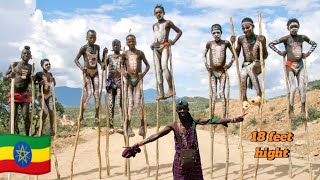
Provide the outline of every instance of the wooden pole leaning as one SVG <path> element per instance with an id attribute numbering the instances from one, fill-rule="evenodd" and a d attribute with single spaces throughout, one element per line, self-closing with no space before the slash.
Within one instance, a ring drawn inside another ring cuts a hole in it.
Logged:
<path id="1" fill-rule="evenodd" d="M 159 113 L 160 103 L 160 99 L 158 98 L 159 94 L 159 83 L 157 79 L 157 73 L 155 63 L 155 58 L 153 57 L 154 62 L 154 68 L 156 83 L 156 97 L 157 95 L 156 100 L 157 100 L 156 107 L 156 131 L 158 134 L 159 130 Z M 159 168 L 159 141 L 157 138 L 156 143 L 156 167 L 155 180 L 158 180 Z M 153 55 L 154 56 L 155 56 L 155 52 L 154 51 L 156 51 L 157 50 L 153 49 Z"/>
<path id="2" fill-rule="evenodd" d="M 143 81 L 143 79 L 139 80 L 141 81 L 141 88 L 140 86 L 142 98 L 141 100 L 142 102 L 141 101 L 142 109 L 142 115 L 144 123 L 144 130 L 145 132 L 143 137 L 141 138 L 145 139 L 146 138 L 147 130 L 147 124 L 146 115 L 145 111 L 146 111 L 144 100 L 143 82 Z M 146 161 L 147 167 L 147 177 L 150 177 L 150 165 L 148 155 L 147 149 L 145 145 L 143 147 Z"/>
<path id="3" fill-rule="evenodd" d="M 44 100 L 44 96 L 43 89 L 44 88 L 42 84 L 41 86 L 41 104 L 40 119 L 40 126 L 38 134 L 38 136 L 42 136 L 43 126 L 43 119 L 42 119 L 44 111 L 44 102 L 45 104 Z M 36 180 L 38 180 L 38 174 L 36 177 Z"/>
<path id="4" fill-rule="evenodd" d="M 124 86 L 123 87 L 123 95 L 124 93 L 123 100 L 123 106 L 124 112 L 123 116 L 125 117 L 124 120 L 124 132 L 125 146 L 128 147 L 129 147 L 129 142 L 128 125 L 128 113 L 127 104 L 128 102 L 127 97 L 127 93 L 128 89 L 127 80 L 123 82 Z M 131 180 L 130 163 L 130 159 L 128 158 L 126 158 L 125 165 L 125 174 L 128 178 L 128 180 Z M 124 71 L 124 66 L 123 67 L 122 65 L 122 69 L 121 73 L 125 72 Z M 125 48 L 123 48 L 123 53 L 125 50 Z M 123 66 L 124 64 L 124 62 L 123 61 Z"/>
<path id="5" fill-rule="evenodd" d="M 314 179 L 312 177 L 312 166 L 310 154 L 310 140 L 309 135 L 308 126 L 307 122 L 309 121 L 308 110 L 309 110 L 307 104 L 307 97 L 306 95 L 305 106 L 305 110 L 306 114 L 304 123 L 305 127 L 305 131 L 307 136 L 306 135 L 307 140 L 308 158 L 308 164 L 310 180 Z M 304 66 L 305 80 L 305 85 L 306 91 L 305 89 L 306 93 L 308 89 L 308 79 L 307 64 L 306 59 L 303 59 Z"/>
<path id="6" fill-rule="evenodd" d="M 229 161 L 229 152 L 228 135 L 228 128 L 224 126 L 225 140 L 226 152 L 226 156 L 225 173 L 225 180 L 229 179 L 228 178 Z M 226 107 L 226 113 L 224 118 L 228 118 L 229 116 L 229 106 L 230 90 L 230 85 L 228 72 L 229 71 L 225 70 L 227 89 Z"/>
<path id="7" fill-rule="evenodd" d="M 108 94 L 107 89 L 102 86 L 103 91 L 104 91 L 106 116 L 106 148 L 105 152 L 106 164 L 106 170 L 107 176 L 110 176 L 110 167 L 109 150 L 109 140 L 110 132 L 109 115 L 109 109 Z M 107 54 L 106 54 L 104 59 L 103 60 L 105 66 L 105 70 L 102 72 L 104 76 L 103 75 L 102 81 L 105 82 L 106 82 L 106 78 L 108 73 L 107 62 Z M 103 104 L 100 101 L 100 110 L 101 108 L 101 104 Z M 102 95 L 102 89 L 101 91 L 100 98 Z M 122 102 L 117 102 L 120 103 Z M 101 84 L 103 85 L 103 83 Z M 101 101 L 101 97 L 100 100 Z M 101 112 L 101 110 L 99 111 Z M 121 92 L 122 94 L 122 91 Z M 100 119 L 100 116 L 99 117 Z"/>
<path id="8" fill-rule="evenodd" d="M 285 79 L 286 88 L 287 94 L 286 93 L 287 97 L 287 106 L 288 122 L 288 133 L 292 131 L 292 120 L 289 115 L 290 98 L 290 93 L 288 81 L 288 77 L 286 65 L 286 60 L 284 55 L 283 60 L 283 67 Z M 289 175 L 291 179 L 293 177 L 292 170 L 292 161 L 291 156 L 288 157 L 289 163 Z M 293 142 L 288 142 L 289 144 L 289 149 L 291 149 L 292 143 Z"/>
<path id="9" fill-rule="evenodd" d="M 102 111 L 101 105 L 103 104 L 101 102 L 102 92 L 105 80 L 105 70 L 102 70 L 102 74 L 101 83 L 99 94 L 99 108 L 98 125 L 98 132 L 97 147 L 97 151 L 99 167 L 99 177 L 101 180 L 102 176 L 102 170 L 101 153 L 100 147 L 101 141 L 101 127 L 102 115 L 101 111 Z M 105 58 L 104 61 L 104 66 L 105 64 Z M 108 136 L 108 133 L 105 135 Z"/>
<path id="10" fill-rule="evenodd" d="M 45 104 L 44 100 L 44 96 L 43 89 L 44 88 L 42 84 L 41 86 L 41 104 L 40 119 L 40 126 L 38 134 L 40 136 L 42 135 L 43 127 L 43 119 L 42 119 L 44 111 L 44 102 Z"/>
<path id="11" fill-rule="evenodd" d="M 210 132 L 211 142 L 210 151 L 211 149 L 210 158 L 210 174 L 211 176 L 209 177 L 213 178 L 213 167 L 214 163 L 213 165 L 214 159 L 214 133 L 211 132 L 215 131 L 213 129 L 213 125 L 210 125 Z M 211 76 L 211 72 L 208 72 L 208 76 L 209 88 L 208 86 L 209 92 L 209 118 L 212 118 L 213 117 L 212 112 L 212 87 Z"/>
<path id="12" fill-rule="evenodd" d="M 55 97 L 56 99 L 55 92 L 54 82 L 51 83 L 52 96 L 53 100 L 54 116 L 54 133 L 52 147 L 53 145 L 53 151 L 55 159 L 55 166 L 57 175 L 57 179 L 60 179 L 60 174 L 59 170 L 57 154 L 56 149 L 57 130 L 57 126 L 56 109 L 56 102 Z"/>
<path id="13" fill-rule="evenodd" d="M 173 122 L 175 121 L 176 117 L 175 101 L 176 100 L 175 97 L 176 96 L 175 87 L 173 72 L 172 63 L 172 56 L 171 45 L 167 48 L 169 49 L 170 57 L 170 69 L 172 81 L 173 94 L 172 98 L 172 102 L 173 118 Z"/>
<path id="14" fill-rule="evenodd" d="M 264 67 L 263 49 L 262 43 L 263 42 L 259 41 L 260 60 L 261 72 L 262 78 L 261 95 L 261 100 L 259 106 L 259 117 L 258 128 L 258 132 L 260 132 L 262 123 L 263 116 L 262 111 L 263 113 L 264 96 L 265 84 L 265 79 L 264 74 L 265 76 Z M 258 15 L 259 29 L 259 34 L 261 37 L 262 33 L 262 14 L 260 11 Z M 259 158 L 256 158 L 255 164 L 254 179 L 257 179 L 257 175 L 259 166 Z M 258 146 L 258 141 L 257 144 Z"/>
<path id="15" fill-rule="evenodd" d="M 34 78 L 32 78 L 31 81 L 31 89 L 32 97 L 31 101 L 33 102 L 31 102 L 32 106 L 31 110 L 30 123 L 29 136 L 33 135 L 32 134 L 32 127 L 34 115 L 34 111 L 35 99 L 35 89 L 34 82 Z M 35 63 L 33 63 L 32 66 L 32 76 L 34 76 L 34 67 Z"/>
<path id="16" fill-rule="evenodd" d="M 14 129 L 15 127 L 14 128 L 15 121 L 14 123 L 15 119 L 15 115 L 14 112 L 15 112 L 14 95 L 15 78 L 13 76 L 11 79 L 10 96 L 11 96 L 10 99 L 11 103 L 10 101 L 10 134 L 14 134 L 15 133 Z M 14 68 L 12 63 L 11 66 L 11 72 L 14 72 Z M 11 178 L 11 173 L 8 173 L 8 180 L 12 179 Z"/>
<path id="17" fill-rule="evenodd" d="M 243 142 L 243 122 L 240 122 L 240 134 L 239 132 L 240 139 L 239 143 L 240 149 L 240 179 L 243 180 L 243 176 L 244 176 L 243 172 L 244 166 L 244 159 Z M 241 83 L 240 70 L 238 56 L 235 50 L 235 43 L 232 44 L 232 49 L 233 53 L 235 56 L 236 65 L 237 69 L 238 82 L 239 88 L 239 94 L 241 106 L 243 105 L 242 93 L 241 88 Z M 234 30 L 234 26 L 233 21 L 231 16 L 230 18 L 231 30 L 233 37 L 235 34 Z M 242 106 L 242 112 L 240 113 L 244 114 L 244 110 Z"/>
<path id="18" fill-rule="evenodd" d="M 74 149 L 73 154 L 71 162 L 70 176 L 70 180 L 72 180 L 73 176 L 73 166 L 76 152 L 77 148 L 78 141 L 79 137 L 80 129 L 80 119 L 83 112 L 84 104 L 83 100 L 84 96 L 84 93 L 86 85 L 86 73 L 83 73 L 83 85 L 82 92 L 81 96 L 80 103 L 79 115 L 77 119 L 77 123 L 78 123 L 76 135 Z"/>

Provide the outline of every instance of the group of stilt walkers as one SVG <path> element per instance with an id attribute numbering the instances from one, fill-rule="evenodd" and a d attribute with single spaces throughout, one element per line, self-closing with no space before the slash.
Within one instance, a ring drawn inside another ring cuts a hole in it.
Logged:
<path id="1" fill-rule="evenodd" d="M 121 51 L 121 42 L 116 39 L 112 42 L 112 48 L 113 54 L 108 55 L 108 48 L 103 49 L 102 61 L 100 57 L 100 48 L 95 42 L 97 33 L 93 30 L 88 31 L 86 37 L 88 43 L 81 47 L 75 59 L 75 63 L 83 72 L 83 84 L 79 114 L 77 119 L 78 125 L 70 172 L 70 179 L 73 178 L 74 161 L 76 153 L 81 124 L 85 121 L 84 112 L 93 94 L 95 99 L 95 121 L 98 126 L 97 152 L 99 161 L 99 178 L 102 178 L 101 142 L 102 102 L 101 97 L 104 92 L 106 112 L 106 147 L 105 154 L 107 175 L 110 176 L 109 136 L 116 132 L 124 135 L 125 150 L 122 155 L 126 157 L 125 162 L 124 174 L 130 179 L 130 157 L 134 156 L 141 151 L 139 147 L 143 145 L 147 168 L 147 176 L 150 177 L 150 165 L 147 150 L 145 144 L 156 140 L 156 168 L 155 179 L 158 179 L 159 169 L 159 144 L 158 139 L 173 130 L 175 134 L 176 150 L 173 172 L 174 178 L 195 179 L 203 179 L 200 158 L 200 154 L 196 156 L 197 162 L 194 169 L 185 170 L 177 165 L 175 161 L 180 161 L 182 150 L 196 147 L 199 153 L 195 125 L 211 124 L 210 134 L 211 138 L 211 178 L 214 178 L 214 134 L 218 123 L 224 125 L 226 151 L 225 179 L 228 179 L 229 157 L 228 134 L 228 123 L 235 123 L 240 122 L 240 179 L 243 179 L 244 164 L 243 135 L 243 117 L 252 106 L 258 106 L 259 125 L 257 130 L 260 131 L 263 114 L 265 79 L 264 61 L 268 56 L 265 36 L 262 35 L 261 19 L 261 12 L 258 16 L 259 35 L 254 35 L 254 23 L 251 18 L 244 18 L 240 24 L 244 33 L 236 39 L 232 17 L 230 17 L 231 33 L 232 31 L 231 42 L 221 39 L 222 27 L 218 24 L 212 25 L 211 30 L 214 39 L 206 43 L 203 59 L 208 72 L 209 88 L 209 119 L 193 119 L 189 113 L 189 107 L 187 102 L 183 100 L 175 101 L 175 88 L 172 64 L 172 54 L 171 47 L 181 38 L 182 32 L 172 21 L 163 19 L 165 12 L 163 6 L 157 5 L 154 9 L 154 14 L 158 21 L 153 25 L 154 41 L 150 47 L 153 52 L 154 67 L 157 92 L 156 103 L 156 133 L 146 138 L 147 126 L 143 90 L 143 79 L 149 70 L 150 66 L 144 54 L 141 50 L 136 49 L 136 37 L 130 33 L 126 38 L 126 45 L 130 49 Z M 50 61 L 46 59 L 41 60 L 42 71 L 33 76 L 34 66 L 27 63 L 31 58 L 30 48 L 26 46 L 21 55 L 22 62 L 13 63 L 4 77 L 12 79 L 11 88 L 8 98 L 11 103 L 11 110 L 10 133 L 19 133 L 15 119 L 17 112 L 18 106 L 22 106 L 22 112 L 25 125 L 26 135 L 31 135 L 30 119 L 33 120 L 34 110 L 34 82 L 39 84 L 39 98 L 41 102 L 41 116 L 40 127 L 38 131 L 39 137 L 43 132 L 43 125 L 48 114 L 50 121 L 50 131 L 55 140 L 57 132 L 57 124 L 55 116 L 55 96 L 54 92 L 55 80 L 50 72 Z M 306 64 L 302 59 L 307 58 L 316 47 L 316 43 L 311 40 L 306 36 L 297 34 L 300 25 L 298 19 L 289 19 L 287 26 L 290 34 L 270 43 L 269 47 L 283 57 L 283 64 L 288 100 L 288 132 L 292 132 L 291 123 L 294 118 L 293 107 L 294 93 L 298 87 L 301 99 L 301 114 L 305 119 L 305 124 L 308 141 L 308 151 L 310 152 L 307 122 L 308 116 L 306 102 L 307 79 Z M 229 118 L 229 105 L 230 87 L 228 71 L 235 60 L 236 64 L 239 88 L 239 95 L 242 106 L 240 117 Z M 159 117 L 160 101 L 172 97 L 173 123 L 167 126 L 159 132 Z M 143 139 L 130 147 L 129 137 L 136 136 L 131 127 L 133 105 L 136 107 L 141 124 L 138 133 Z M 222 119 L 216 118 L 215 108 L 218 83 L 219 82 L 219 95 L 222 103 Z M 114 119 L 116 100 L 118 105 L 120 120 L 120 128 L 115 128 Z M 30 94 L 27 89 L 30 82 L 32 86 L 32 109 L 31 118 L 28 117 L 30 98 Z M 247 97 L 247 87 L 256 89 L 257 96 L 249 99 Z M 307 53 L 302 53 L 302 45 L 305 41 L 312 46 Z M 259 158 L 257 158 L 253 178 L 257 178 L 259 166 Z M 244 61 L 241 69 L 238 58 L 242 48 Z M 169 40 L 169 32 L 172 28 L 177 34 L 173 40 Z M 164 94 L 164 86 L 163 73 L 168 83 L 168 92 Z M 227 48 L 232 54 L 231 62 L 226 63 Z M 274 46 L 281 43 L 285 44 L 285 51 L 281 51 Z M 101 66 L 101 86 L 99 86 L 99 72 L 97 64 Z M 308 155 L 310 178 L 312 177 L 310 154 Z M 289 174 L 292 178 L 292 164 L 291 157 L 289 157 L 290 170 Z M 60 177 L 57 160 L 56 162 L 57 177 Z M 83 65 L 78 61 L 83 56 L 84 61 Z M 260 73 L 262 81 L 261 86 L 258 77 Z M 185 141 L 177 146 L 181 138 Z M 175 116 L 176 111 L 179 117 L 178 121 Z"/>

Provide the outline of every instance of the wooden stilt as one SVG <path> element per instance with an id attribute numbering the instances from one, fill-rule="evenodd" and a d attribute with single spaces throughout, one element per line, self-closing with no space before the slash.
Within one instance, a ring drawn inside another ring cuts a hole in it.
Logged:
<path id="1" fill-rule="evenodd" d="M 86 85 L 86 73 L 83 73 L 83 83 L 84 83 L 83 85 L 81 98 L 80 102 L 80 106 L 79 115 L 77 119 L 77 123 L 78 123 L 75 141 L 74 149 L 71 163 L 70 176 L 70 180 L 72 180 L 73 176 L 73 166 L 76 152 L 77 148 L 78 141 L 79 137 L 80 129 L 80 120 L 81 116 L 83 113 L 84 103 L 83 101 L 84 93 Z"/>
<path id="2" fill-rule="evenodd" d="M 240 179 L 243 180 L 243 176 L 244 176 L 243 172 L 244 166 L 244 159 L 243 142 L 242 144 L 243 138 L 243 122 L 240 122 L 240 134 L 239 132 L 240 139 L 239 143 L 240 151 Z M 237 69 L 238 82 L 239 88 L 239 94 L 241 105 L 242 107 L 243 103 L 241 87 L 240 67 L 239 66 L 238 56 L 235 50 L 235 43 L 233 43 L 232 46 L 233 53 L 235 57 Z M 234 30 L 234 26 L 233 22 L 232 17 L 230 17 L 230 21 L 232 34 L 234 37 L 235 33 Z M 244 109 L 242 108 L 241 107 L 242 111 L 241 113 L 244 114 Z"/>
<path id="3" fill-rule="evenodd" d="M 261 71 L 262 79 L 261 96 L 261 101 L 259 107 L 259 117 L 258 128 L 258 132 L 262 131 L 261 130 L 261 128 L 263 116 L 262 111 L 263 113 L 264 95 L 265 84 L 265 80 L 264 73 L 265 75 L 264 68 L 263 50 L 262 42 L 260 40 L 259 44 L 260 58 Z M 262 14 L 260 11 L 258 15 L 259 27 L 259 35 L 262 35 Z M 259 166 L 259 158 L 256 158 L 255 167 L 254 175 L 254 179 L 257 179 L 257 175 Z M 259 144 L 257 141 L 257 145 Z"/>
<path id="4" fill-rule="evenodd" d="M 142 79 L 141 82 L 141 88 L 140 86 L 142 98 L 141 100 L 142 102 L 141 101 L 142 107 L 142 113 L 143 113 L 142 115 L 144 123 L 144 136 L 141 138 L 145 139 L 146 138 L 147 130 L 147 124 L 146 115 L 145 111 L 146 111 L 145 107 L 144 98 L 143 81 Z M 147 177 L 150 177 L 150 165 L 149 161 L 148 154 L 146 146 L 143 146 L 144 154 L 145 154 L 145 158 L 147 166 Z"/>
<path id="5" fill-rule="evenodd" d="M 159 130 L 159 113 L 160 103 L 160 99 L 158 99 L 159 93 L 159 82 L 157 80 L 157 73 L 155 65 L 155 59 L 153 56 L 154 64 L 154 68 L 156 83 L 156 101 L 157 99 L 156 108 L 156 131 L 158 134 Z M 159 142 L 157 138 L 156 143 L 156 167 L 155 180 L 158 180 L 159 168 Z M 153 51 L 155 51 L 154 49 Z"/>
<path id="6" fill-rule="evenodd" d="M 32 134 L 32 127 L 34 115 L 34 111 L 35 99 L 35 92 L 34 81 L 34 77 L 31 81 L 32 97 L 31 102 L 32 100 L 31 105 L 32 105 L 31 112 L 30 123 L 29 136 L 33 135 Z M 32 76 L 34 76 L 34 65 L 35 65 L 33 62 L 32 67 Z"/>
<path id="7" fill-rule="evenodd" d="M 10 102 L 11 100 L 10 105 L 10 133 L 13 134 L 15 133 L 14 128 L 15 128 L 14 126 L 15 116 L 14 111 L 15 113 L 14 97 L 14 90 L 15 82 L 15 78 L 11 78 L 11 81 L 10 94 L 11 95 Z M 11 72 L 14 72 L 14 68 L 12 63 L 11 66 Z M 8 180 L 12 179 L 11 178 L 11 173 L 8 173 Z"/>
<path id="8" fill-rule="evenodd" d="M 109 150 L 109 143 L 110 129 L 109 114 L 109 110 L 108 95 L 107 91 L 105 87 L 103 87 L 104 89 L 105 104 L 106 116 L 106 148 L 105 152 L 106 164 L 106 170 L 107 176 L 110 176 L 110 167 Z M 103 61 L 104 61 L 105 69 L 103 73 L 104 74 L 103 79 L 103 80 L 101 81 L 106 82 L 106 78 L 108 73 L 107 60 L 107 54 L 103 57 L 105 57 Z M 122 82 L 122 72 L 121 74 L 121 84 Z M 121 104 L 123 103 L 121 102 L 117 102 Z M 121 86 L 123 85 L 122 83 Z M 122 89 L 121 92 L 122 94 Z"/>
<path id="9" fill-rule="evenodd" d="M 285 80 L 287 95 L 287 106 L 288 122 L 288 133 L 291 132 L 292 132 L 292 121 L 289 115 L 290 99 L 290 93 L 288 81 L 288 77 L 286 65 L 286 60 L 284 55 L 283 60 L 283 68 L 284 72 Z M 289 175 L 292 179 L 293 176 L 292 171 L 292 161 L 291 156 L 288 157 L 289 163 Z M 289 144 L 289 149 L 291 149 L 292 143 L 293 142 L 288 142 Z"/>
<path id="10" fill-rule="evenodd" d="M 54 116 L 54 133 L 52 147 L 53 145 L 53 151 L 55 159 L 55 167 L 57 175 L 57 179 L 60 179 L 60 174 L 59 170 L 57 154 L 56 149 L 57 130 L 57 124 L 56 111 L 55 90 L 54 84 L 52 81 L 51 85 L 52 95 L 53 100 Z"/>
<path id="11" fill-rule="evenodd" d="M 224 126 L 225 138 L 226 153 L 226 157 L 225 174 L 225 180 L 229 179 L 228 178 L 229 161 L 229 152 L 228 135 L 228 128 Z M 226 107 L 226 109 L 225 117 L 223 118 L 228 118 L 229 116 L 229 105 L 230 91 L 230 87 L 229 76 L 227 70 L 225 71 L 226 75 L 227 89 Z"/>
<path id="12" fill-rule="evenodd" d="M 306 97 L 305 106 L 305 110 L 306 114 L 304 115 L 306 115 L 304 123 L 305 127 L 306 137 L 307 141 L 308 157 L 309 172 L 310 180 L 314 179 L 312 177 L 312 166 L 310 154 L 310 140 L 309 135 L 308 126 L 307 122 L 309 121 L 309 117 L 308 115 L 309 111 L 307 110 L 309 110 L 307 104 L 307 95 Z M 308 76 L 307 67 L 307 63 L 305 59 L 303 59 L 304 63 L 305 82 L 305 83 L 306 93 L 308 89 Z"/>

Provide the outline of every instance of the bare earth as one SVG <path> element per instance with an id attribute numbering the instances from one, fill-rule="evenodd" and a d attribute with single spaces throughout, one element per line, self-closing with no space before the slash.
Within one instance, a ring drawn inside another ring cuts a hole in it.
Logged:
<path id="1" fill-rule="evenodd" d="M 310 179 L 308 167 L 307 154 L 307 144 L 306 135 L 303 125 L 292 133 L 295 134 L 291 149 L 290 155 L 293 163 L 293 178 L 289 177 L 288 172 L 289 168 L 288 159 L 282 158 L 277 158 L 271 162 L 261 158 L 258 173 L 258 179 L 265 179 L 269 180 L 280 179 L 292 179 L 297 180 Z M 74 179 L 99 179 L 99 171 L 97 151 L 97 129 L 86 128 L 81 130 L 74 166 Z M 105 129 L 102 129 L 101 144 L 102 170 L 102 179 L 112 179 L 116 180 L 129 179 L 124 174 L 124 167 L 125 161 L 121 155 L 124 144 L 122 135 L 118 134 L 114 134 L 110 136 L 110 157 L 111 173 L 109 177 L 106 174 L 105 151 L 106 138 L 105 133 Z M 255 147 L 268 147 L 273 150 L 275 147 L 288 148 L 288 143 L 271 143 L 265 142 L 257 144 L 249 141 L 251 137 L 250 133 L 256 130 L 258 125 L 254 126 L 248 124 L 251 118 L 255 117 L 258 109 L 255 107 L 250 109 L 244 123 L 244 139 L 243 143 L 245 156 L 244 159 L 244 179 L 252 179 L 256 160 L 254 157 Z M 262 125 L 261 130 L 268 132 L 275 131 L 282 133 L 287 132 L 287 123 L 286 110 L 287 106 L 286 97 L 268 100 L 264 108 L 264 118 L 269 123 Z M 143 179 L 155 179 L 156 167 L 156 143 L 154 142 L 147 145 L 149 160 L 151 168 L 150 177 L 147 177 L 147 169 L 144 152 L 142 147 L 142 152 L 135 157 L 130 159 L 132 180 Z M 173 132 L 159 140 L 159 180 L 172 179 L 172 165 L 174 154 L 174 147 Z M 71 158 L 73 153 L 75 135 L 57 139 L 59 169 L 62 179 L 69 179 L 70 173 Z M 222 128 L 218 126 L 214 138 L 214 156 L 213 179 L 224 179 L 226 159 L 225 138 Z M 318 130 L 320 127 L 319 119 L 309 124 L 311 156 L 313 179 L 320 179 L 320 160 L 319 156 L 320 150 L 320 134 Z M 228 130 L 229 134 L 229 148 L 230 154 L 228 180 L 236 180 L 240 179 L 239 171 L 240 167 L 240 161 L 239 136 L 230 134 L 235 125 L 231 125 Z M 211 137 L 207 127 L 198 127 L 198 135 L 204 179 L 210 179 L 210 171 Z M 308 92 L 308 106 L 316 106 L 319 110 L 320 100 L 320 90 Z M 54 157 L 52 154 L 52 172 L 45 175 L 39 176 L 39 179 L 57 179 L 54 163 Z M 234 116 L 240 113 L 238 102 L 231 100 L 230 105 L 230 116 Z M 12 179 L 26 179 L 28 176 L 20 174 L 11 174 Z M 300 112 L 300 102 L 297 95 L 295 110 L 296 113 Z M 136 136 L 130 139 L 130 145 L 142 139 L 140 136 Z M 148 135 L 155 133 L 156 128 L 148 129 Z M 0 179 L 6 179 L 7 173 L 0 174 Z M 138 131 L 136 128 L 135 132 L 137 135 Z"/>

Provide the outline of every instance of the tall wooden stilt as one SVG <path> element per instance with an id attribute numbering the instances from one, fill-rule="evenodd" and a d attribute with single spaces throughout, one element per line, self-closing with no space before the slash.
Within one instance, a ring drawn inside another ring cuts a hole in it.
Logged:
<path id="1" fill-rule="evenodd" d="M 263 113 L 264 95 L 265 84 L 264 69 L 264 65 L 263 52 L 263 48 L 262 43 L 263 42 L 259 41 L 260 60 L 261 70 L 262 80 L 261 95 L 261 99 L 259 107 L 259 117 L 258 128 L 258 132 L 260 132 L 262 123 L 263 116 L 262 111 Z M 262 35 L 262 14 L 260 11 L 258 15 L 259 27 L 259 35 Z M 257 179 L 257 175 L 259 166 L 259 158 L 256 158 L 254 175 L 254 179 Z M 258 141 L 257 144 L 258 146 Z"/>
<path id="2" fill-rule="evenodd" d="M 53 151 L 55 159 L 55 167 L 57 175 L 57 179 L 60 179 L 60 174 L 59 170 L 57 154 L 56 149 L 57 130 L 57 124 L 56 111 L 55 90 L 54 84 L 52 81 L 51 85 L 52 95 L 53 100 L 54 116 L 54 133 L 52 147 L 53 145 Z"/>
<path id="3" fill-rule="evenodd" d="M 80 129 L 80 120 L 81 116 L 83 113 L 84 103 L 83 101 L 85 88 L 86 86 L 86 73 L 83 73 L 83 85 L 81 98 L 80 102 L 80 106 L 79 115 L 77 119 L 77 123 L 78 123 L 75 141 L 74 149 L 71 163 L 70 176 L 70 180 L 72 180 L 73 176 L 73 168 L 75 156 L 77 148 L 78 141 L 79 137 Z"/>
<path id="4" fill-rule="evenodd" d="M 243 122 L 240 122 L 240 134 L 239 132 L 240 139 L 239 143 L 240 151 L 240 179 L 243 180 L 243 176 L 244 176 L 243 172 L 244 166 L 244 159 L 243 142 L 242 144 L 243 138 Z M 232 47 L 233 53 L 235 56 L 236 63 L 237 69 L 238 82 L 239 88 L 239 94 L 241 105 L 242 107 L 243 101 L 242 97 L 241 84 L 240 69 L 239 65 L 238 56 L 235 50 L 235 45 L 233 42 Z M 234 37 L 235 33 L 234 30 L 234 26 L 233 22 L 232 17 L 230 17 L 230 21 L 232 34 Z M 245 109 L 241 108 L 242 109 L 241 113 L 244 114 L 244 110 Z"/>
<path id="5" fill-rule="evenodd" d="M 286 60 L 284 55 L 283 60 L 283 68 L 284 72 L 285 80 L 287 95 L 287 106 L 288 122 L 288 133 L 291 132 L 292 132 L 292 121 L 289 115 L 290 99 L 290 94 L 288 78 L 287 70 L 286 65 Z M 292 171 L 292 161 L 291 156 L 288 157 L 289 163 L 289 175 L 292 179 L 293 176 Z M 288 142 L 289 144 L 289 149 L 291 149 L 292 143 L 293 142 Z"/>
<path id="6" fill-rule="evenodd" d="M 304 123 L 305 127 L 306 136 L 307 142 L 308 160 L 309 168 L 309 172 L 310 180 L 312 180 L 312 166 L 310 154 L 310 142 L 309 135 L 308 126 L 307 122 L 309 121 L 309 117 L 308 115 L 309 111 L 307 110 L 309 110 L 307 104 L 307 95 L 306 97 L 305 106 L 305 110 L 306 114 L 304 115 L 306 115 Z M 303 59 L 304 63 L 305 82 L 305 83 L 306 93 L 308 89 L 308 76 L 307 67 L 307 63 L 305 59 Z"/>

